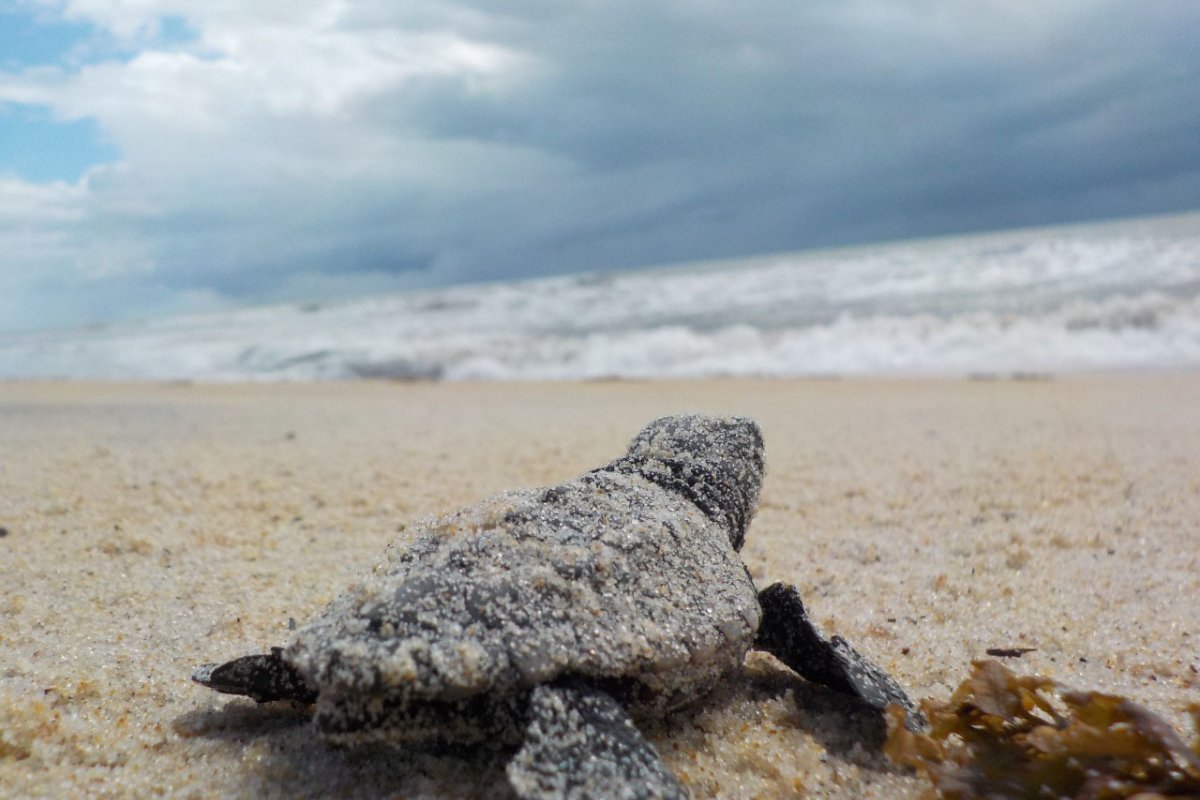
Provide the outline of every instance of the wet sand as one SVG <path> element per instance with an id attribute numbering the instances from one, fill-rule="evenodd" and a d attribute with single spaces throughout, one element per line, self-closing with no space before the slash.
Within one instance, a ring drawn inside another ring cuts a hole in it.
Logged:
<path id="1" fill-rule="evenodd" d="M 1200 688 L 1200 375 L 1013 380 L 624 382 L 573 384 L 348 384 L 249 386 L 0 383 L 0 796 L 123 797 L 424 797 L 495 796 L 506 753 L 329 748 L 316 740 L 299 710 L 222 697 L 188 681 L 195 664 L 265 649 L 287 638 L 290 618 L 302 622 L 366 568 L 407 523 L 508 488 L 557 482 L 613 458 L 652 417 L 684 411 L 748 414 L 763 423 L 769 467 L 762 505 L 742 553 L 757 583 L 794 582 L 827 632 L 842 634 L 919 696 L 944 699 L 988 648 L 1034 648 L 1006 665 L 1084 688 L 1119 692 L 1153 708 L 1185 733 L 1185 708 Z M 762 655 L 750 655 L 745 671 L 701 704 L 647 729 L 654 743 L 696 797 L 916 798 L 926 786 L 870 748 L 871 720 Z"/>

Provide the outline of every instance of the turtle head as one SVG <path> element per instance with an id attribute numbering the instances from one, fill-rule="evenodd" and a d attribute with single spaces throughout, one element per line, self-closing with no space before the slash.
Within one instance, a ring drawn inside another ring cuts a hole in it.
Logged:
<path id="1" fill-rule="evenodd" d="M 680 493 L 696 504 L 709 517 L 726 528 L 734 550 L 740 550 L 748 527 L 756 511 L 765 467 L 762 433 L 756 421 L 742 417 L 719 417 L 684 415 L 659 418 L 647 425 L 633 440 L 626 455 L 607 467 L 621 472 L 633 472 L 666 489 Z"/>

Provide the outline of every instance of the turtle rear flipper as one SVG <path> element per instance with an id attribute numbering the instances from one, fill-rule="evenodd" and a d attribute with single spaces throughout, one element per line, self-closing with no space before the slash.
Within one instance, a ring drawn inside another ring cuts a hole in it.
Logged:
<path id="1" fill-rule="evenodd" d="M 808 617 L 798 591 L 792 586 L 777 582 L 758 593 L 762 616 L 755 646 L 770 653 L 807 680 L 858 698 L 881 712 L 890 704 L 899 704 L 906 711 L 906 726 L 923 727 L 925 720 L 905 691 L 890 675 L 856 651 L 846 640 L 837 635 L 827 641 Z"/>
<path id="2" fill-rule="evenodd" d="M 507 766 L 508 781 L 521 800 L 620 798 L 624 800 L 649 800 L 655 798 L 686 800 L 688 793 L 666 766 L 617 701 L 602 690 L 577 682 L 561 682 L 534 687 L 530 695 L 527 724 L 523 745 Z"/>
<path id="3" fill-rule="evenodd" d="M 316 700 L 317 693 L 308 686 L 301 675 L 282 658 L 282 648 L 272 648 L 271 653 L 245 656 L 222 664 L 206 664 L 198 667 L 191 677 L 194 681 L 219 692 L 247 696 L 261 703 L 276 700 L 289 699 L 308 704 Z"/>

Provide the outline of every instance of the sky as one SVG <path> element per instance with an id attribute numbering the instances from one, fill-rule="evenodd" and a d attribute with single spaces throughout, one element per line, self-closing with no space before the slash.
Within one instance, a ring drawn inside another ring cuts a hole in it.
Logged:
<path id="1" fill-rule="evenodd" d="M 0 0 L 0 330 L 37 329 L 269 303 L 328 299 L 443 285 L 741 256 L 825 246 L 1200 208 L 1200 8 L 1196 0 L 1040 0 L 808 0 L 511 0 L 404 0 Z"/>

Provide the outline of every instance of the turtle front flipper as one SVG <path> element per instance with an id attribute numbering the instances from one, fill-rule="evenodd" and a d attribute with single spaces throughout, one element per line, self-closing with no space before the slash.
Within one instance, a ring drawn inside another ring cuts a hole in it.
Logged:
<path id="1" fill-rule="evenodd" d="M 199 667 L 192 675 L 194 681 L 219 692 L 247 696 L 261 703 L 275 700 L 290 699 L 305 703 L 316 701 L 317 693 L 308 686 L 298 671 L 282 658 L 282 648 L 272 648 L 271 653 L 245 656 L 222 664 L 206 664 Z"/>
<path id="2" fill-rule="evenodd" d="M 688 793 L 666 766 L 617 701 L 602 690 L 577 682 L 560 682 L 535 687 L 530 695 L 527 724 L 523 745 L 507 766 L 508 780 L 518 797 L 527 800 L 606 798 L 686 800 Z"/>
<path id="3" fill-rule="evenodd" d="M 891 704 L 898 704 L 905 710 L 908 727 L 924 725 L 923 717 L 901 686 L 883 670 L 860 654 L 839 635 L 826 640 L 808 616 L 798 592 L 793 586 L 777 582 L 758 593 L 762 614 L 755 647 L 770 653 L 807 680 L 858 698 L 870 706 L 881 711 Z"/>

